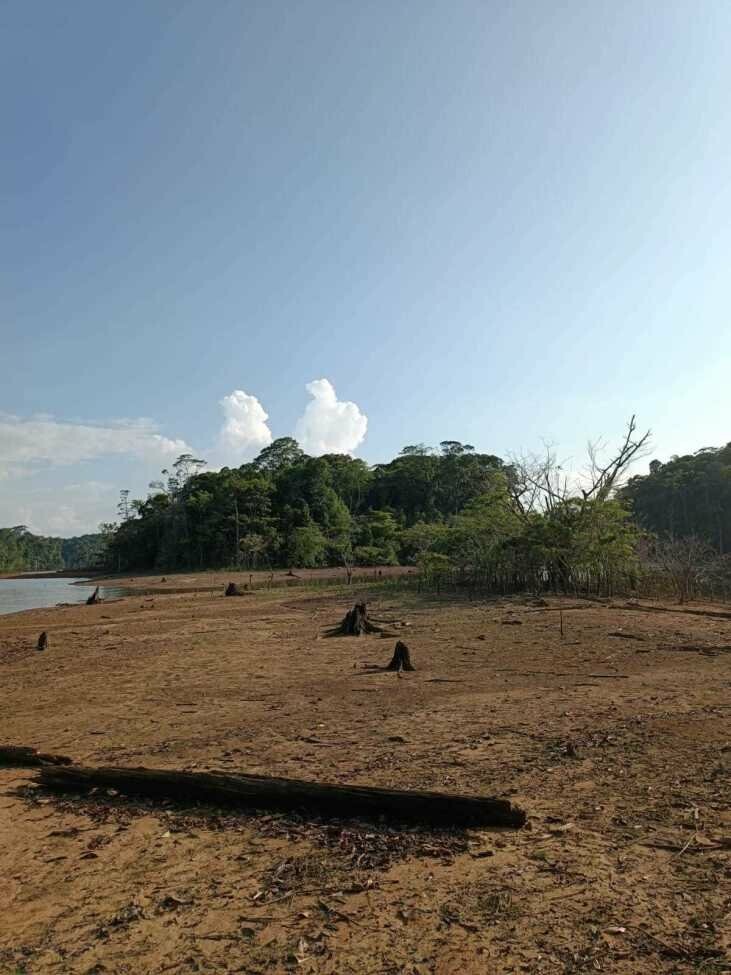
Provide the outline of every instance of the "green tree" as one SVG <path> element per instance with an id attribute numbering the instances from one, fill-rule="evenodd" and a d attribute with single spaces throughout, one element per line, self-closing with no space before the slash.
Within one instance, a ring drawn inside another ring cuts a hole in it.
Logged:
<path id="1" fill-rule="evenodd" d="M 327 539 L 320 529 L 314 523 L 293 528 L 288 536 L 286 553 L 288 564 L 299 567 L 311 568 L 323 564 L 327 547 Z"/>

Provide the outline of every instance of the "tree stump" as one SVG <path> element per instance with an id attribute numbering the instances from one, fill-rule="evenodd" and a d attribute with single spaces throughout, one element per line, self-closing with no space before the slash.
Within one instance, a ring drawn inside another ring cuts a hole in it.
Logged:
<path id="1" fill-rule="evenodd" d="M 226 588 L 225 592 L 225 596 L 240 596 L 244 595 L 244 591 L 234 582 L 229 582 Z"/>
<path id="2" fill-rule="evenodd" d="M 47 632 L 43 631 L 40 635 L 37 642 L 37 651 L 44 651 L 47 649 L 49 644 Z"/>
<path id="3" fill-rule="evenodd" d="M 408 646 L 399 640 L 396 644 L 393 656 L 386 669 L 390 671 L 398 672 L 402 670 L 405 671 L 414 671 L 415 669 L 410 659 L 410 652 Z"/>
<path id="4" fill-rule="evenodd" d="M 102 601 L 99 595 L 100 589 L 98 585 L 94 592 L 91 596 L 87 598 L 86 603 L 88 605 L 93 605 L 98 603 Z"/>
<path id="5" fill-rule="evenodd" d="M 365 602 L 355 603 L 352 609 L 348 611 L 340 624 L 331 631 L 329 635 L 334 636 L 361 636 L 365 634 L 377 633 L 381 633 L 381 628 L 368 620 L 367 605 Z"/>

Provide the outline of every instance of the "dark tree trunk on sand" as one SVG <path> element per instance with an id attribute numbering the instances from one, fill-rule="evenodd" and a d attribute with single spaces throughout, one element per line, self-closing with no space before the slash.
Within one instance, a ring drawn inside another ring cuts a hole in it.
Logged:
<path id="1" fill-rule="evenodd" d="M 49 644 L 47 632 L 43 631 L 40 635 L 38 639 L 37 646 L 37 651 L 45 651 L 48 647 Z"/>
<path id="2" fill-rule="evenodd" d="M 66 756 L 41 753 L 33 748 L 25 746 L 0 745 L 0 767 L 25 768 L 47 765 L 71 765 L 72 759 Z"/>
<path id="3" fill-rule="evenodd" d="M 381 628 L 370 622 L 368 618 L 367 605 L 365 602 L 355 603 L 352 609 L 348 611 L 339 626 L 330 631 L 330 635 L 334 636 L 338 635 L 347 636 L 359 636 L 372 633 L 381 633 Z"/>
<path id="4" fill-rule="evenodd" d="M 245 594 L 243 590 L 234 582 L 229 582 L 226 588 L 225 592 L 225 596 L 240 596 Z"/>
<path id="5" fill-rule="evenodd" d="M 408 646 L 399 640 L 396 644 L 393 656 L 386 669 L 390 671 L 414 671 L 415 669 L 410 659 L 410 654 Z"/>
<path id="6" fill-rule="evenodd" d="M 98 585 L 94 592 L 91 596 L 87 598 L 86 603 L 88 605 L 93 605 L 98 603 L 102 601 L 99 595 L 100 589 Z"/>
<path id="7" fill-rule="evenodd" d="M 526 813 L 506 800 L 492 797 L 467 796 L 373 788 L 361 786 L 327 784 L 255 775 L 214 772 L 185 772 L 152 769 L 61 767 L 41 766 L 40 783 L 48 789 L 64 791 L 99 788 L 98 801 L 104 801 L 104 789 L 113 788 L 126 794 L 178 799 L 183 801 L 202 800 L 215 804 L 230 803 L 261 809 L 309 809 L 322 817 L 385 817 L 394 821 L 407 821 L 431 825 L 521 827 L 526 821 Z"/>

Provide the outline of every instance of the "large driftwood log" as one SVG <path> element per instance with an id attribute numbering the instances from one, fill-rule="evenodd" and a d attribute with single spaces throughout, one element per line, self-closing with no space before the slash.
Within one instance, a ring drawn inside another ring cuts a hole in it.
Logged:
<path id="1" fill-rule="evenodd" d="M 42 753 L 31 747 L 8 745 L 0 745 L 0 767 L 25 768 L 50 765 L 71 765 L 72 759 L 66 756 Z"/>
<path id="2" fill-rule="evenodd" d="M 99 594 L 100 590 L 100 586 L 97 586 L 94 591 L 92 595 L 87 598 L 86 603 L 88 605 L 93 605 L 98 603 L 102 601 Z"/>
<path id="3" fill-rule="evenodd" d="M 89 768 L 74 765 L 68 767 L 42 766 L 39 781 L 48 788 L 65 792 L 95 788 L 113 788 L 123 793 L 181 800 L 204 800 L 215 804 L 232 803 L 257 808 L 288 810 L 307 808 L 325 817 L 387 817 L 393 820 L 445 826 L 484 826 L 521 827 L 526 821 L 526 813 L 505 799 L 395 790 L 350 785 L 328 784 L 239 773 L 174 771 L 140 768 L 119 768 L 111 767 Z"/>

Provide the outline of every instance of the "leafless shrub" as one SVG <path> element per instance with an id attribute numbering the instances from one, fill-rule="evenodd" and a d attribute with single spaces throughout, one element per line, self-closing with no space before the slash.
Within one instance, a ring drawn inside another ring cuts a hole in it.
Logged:
<path id="1" fill-rule="evenodd" d="M 728 570 L 728 561 L 723 558 L 705 541 L 695 536 L 680 538 L 655 539 L 648 543 L 644 555 L 644 560 L 649 567 L 659 572 L 669 580 L 680 603 L 685 603 L 691 600 L 709 583 L 721 573 Z"/>

